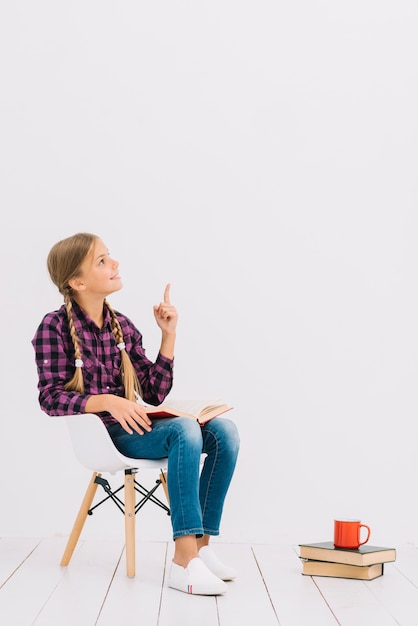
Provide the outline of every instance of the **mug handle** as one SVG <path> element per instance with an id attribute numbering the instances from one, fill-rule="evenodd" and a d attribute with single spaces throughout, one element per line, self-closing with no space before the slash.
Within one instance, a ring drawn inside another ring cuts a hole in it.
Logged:
<path id="1" fill-rule="evenodd" d="M 367 529 L 367 536 L 365 540 L 360 542 L 359 541 L 359 545 L 362 545 L 366 543 L 369 539 L 371 531 L 369 526 L 368 526 L 364 524 L 360 524 L 359 529 L 359 534 L 360 536 L 361 528 L 363 527 Z M 360 540 L 360 537 L 359 538 Z"/>

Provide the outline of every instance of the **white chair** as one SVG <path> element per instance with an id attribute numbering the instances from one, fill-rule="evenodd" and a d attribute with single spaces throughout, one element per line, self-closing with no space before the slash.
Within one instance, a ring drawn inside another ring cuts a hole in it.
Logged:
<path id="1" fill-rule="evenodd" d="M 170 508 L 154 495 L 157 489 L 162 483 L 168 504 L 167 477 L 166 469 L 167 458 L 154 460 L 129 458 L 125 456 L 118 451 L 109 435 L 106 427 L 96 414 L 65 415 L 66 422 L 75 454 L 81 464 L 93 473 L 67 543 L 60 565 L 64 566 L 68 565 L 78 541 L 88 514 L 92 514 L 92 510 L 110 498 L 124 514 L 125 522 L 126 558 L 127 575 L 131 577 L 135 576 L 135 515 L 144 504 L 149 501 L 161 507 L 169 516 Z M 141 470 L 159 470 L 159 477 L 154 487 L 148 490 L 135 480 L 135 474 Z M 102 473 L 114 474 L 123 470 L 125 474 L 124 484 L 113 492 L 107 480 L 102 477 Z M 99 483 L 106 492 L 106 497 L 92 508 L 92 504 Z M 117 494 L 124 488 L 124 502 L 119 498 Z M 136 493 L 140 493 L 142 498 L 136 503 Z"/>

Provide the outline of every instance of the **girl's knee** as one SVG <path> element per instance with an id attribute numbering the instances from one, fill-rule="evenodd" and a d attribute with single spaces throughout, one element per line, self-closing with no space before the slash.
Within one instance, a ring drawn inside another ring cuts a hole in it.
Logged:
<path id="1" fill-rule="evenodd" d="M 176 433 L 178 437 L 186 441 L 191 443 L 195 442 L 200 446 L 202 442 L 202 434 L 200 425 L 194 420 L 190 418 L 186 417 L 178 417 L 173 420 L 171 425 L 173 429 Z"/>
<path id="2" fill-rule="evenodd" d="M 218 443 L 221 443 L 231 449 L 231 451 L 239 451 L 240 439 L 238 429 L 235 422 L 227 418 L 215 418 L 205 425 L 204 429 L 212 434 Z"/>

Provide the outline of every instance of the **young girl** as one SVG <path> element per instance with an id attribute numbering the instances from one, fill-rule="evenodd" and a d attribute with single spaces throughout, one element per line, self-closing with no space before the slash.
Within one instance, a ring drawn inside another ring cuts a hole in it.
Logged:
<path id="1" fill-rule="evenodd" d="M 155 320 L 161 331 L 161 346 L 155 362 L 148 360 L 142 344 L 142 335 L 128 318 L 111 307 L 106 297 L 122 288 L 118 262 L 110 257 L 108 250 L 99 237 L 88 233 L 79 233 L 54 244 L 48 256 L 47 265 L 52 280 L 65 299 L 61 308 L 44 316 L 33 339 L 39 379 L 39 400 L 42 410 L 51 416 L 81 413 L 95 413 L 103 420 L 116 447 L 127 456 L 135 458 L 155 458 L 168 457 L 168 488 L 175 550 L 168 583 L 170 587 L 189 593 L 212 596 L 227 591 L 225 581 L 235 578 L 235 571 L 221 562 L 209 546 L 210 535 L 218 535 L 224 501 L 235 468 L 239 447 L 239 437 L 235 424 L 229 419 L 217 417 L 202 426 L 188 417 L 151 420 L 136 399 L 139 395 L 147 404 L 160 405 L 172 388 L 174 351 L 178 314 L 170 299 L 170 285 L 166 286 L 162 302 L 154 307 Z M 207 455 L 200 473 L 200 461 L 202 451 Z"/>

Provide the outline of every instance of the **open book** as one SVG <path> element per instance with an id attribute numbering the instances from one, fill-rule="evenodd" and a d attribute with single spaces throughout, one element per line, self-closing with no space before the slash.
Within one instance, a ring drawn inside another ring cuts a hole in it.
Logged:
<path id="1" fill-rule="evenodd" d="M 141 404 L 145 406 L 148 415 L 152 418 L 178 417 L 180 416 L 189 417 L 196 420 L 202 425 L 214 418 L 234 408 L 220 400 L 206 399 L 180 398 L 175 399 L 168 399 L 168 402 L 157 406 L 148 405 L 141 400 L 136 400 Z"/>

